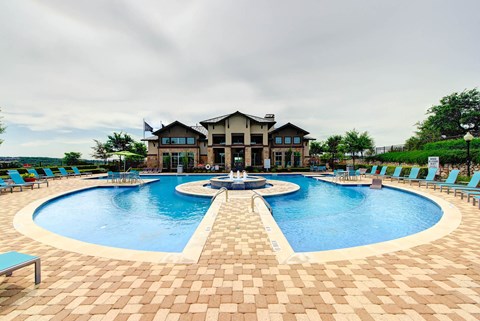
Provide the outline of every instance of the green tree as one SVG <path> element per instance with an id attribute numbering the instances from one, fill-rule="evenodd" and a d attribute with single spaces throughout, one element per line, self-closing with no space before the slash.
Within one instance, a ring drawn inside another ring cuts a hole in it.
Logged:
<path id="1" fill-rule="evenodd" d="M 364 151 L 373 151 L 374 145 L 374 141 L 372 137 L 371 138 L 367 131 L 366 131 L 362 133 L 361 133 L 358 138 L 358 147 L 360 148 L 360 152 L 362 159 L 364 156 Z"/>
<path id="2" fill-rule="evenodd" d="M 345 151 L 351 155 L 353 163 L 353 165 L 355 165 L 355 161 L 356 153 L 360 152 L 361 149 L 360 144 L 360 136 L 359 132 L 354 129 L 353 130 L 346 132 L 345 136 L 343 140 Z"/>
<path id="3" fill-rule="evenodd" d="M 415 149 L 420 149 L 424 144 L 440 140 L 444 137 L 457 137 L 462 136 L 469 130 L 473 135 L 478 136 L 480 129 L 480 91 L 476 88 L 471 90 L 465 90 L 460 93 L 454 93 L 442 98 L 439 104 L 431 107 L 427 112 L 428 118 L 425 120 L 416 124 L 417 128 L 415 135 L 406 141 L 406 148 L 410 150 Z"/>
<path id="4" fill-rule="evenodd" d="M 333 135 L 329 137 L 326 139 L 324 146 L 325 151 L 329 153 L 331 157 L 330 160 L 329 164 L 331 168 L 333 168 L 335 159 L 337 158 L 337 154 L 339 153 L 339 148 L 341 147 L 342 141 L 342 136 L 340 135 Z"/>
<path id="5" fill-rule="evenodd" d="M 107 160 L 111 155 L 107 150 L 107 148 L 106 144 L 94 139 L 95 144 L 96 145 L 92 147 L 93 153 L 92 152 L 91 156 L 97 159 L 102 159 L 106 164 Z"/>
<path id="6" fill-rule="evenodd" d="M 285 153 L 285 163 L 286 167 L 292 166 L 291 165 L 291 160 L 293 153 L 293 152 L 292 148 L 289 148 Z"/>
<path id="7" fill-rule="evenodd" d="M 5 132 L 6 128 L 3 124 L 2 119 L 3 117 L 0 116 L 0 134 L 3 134 Z M 0 139 L 0 145 L 4 142 L 2 141 L 4 140 Z M 0 111 L 1 113 L 1 109 L 0 107 Z"/>
<path id="8" fill-rule="evenodd" d="M 318 142 L 312 141 L 309 147 L 311 156 L 312 155 L 316 155 L 314 156 L 321 154 L 323 151 L 323 147 L 321 142 Z"/>
<path id="9" fill-rule="evenodd" d="M 69 166 L 78 164 L 80 161 L 81 153 L 77 152 L 68 152 L 64 154 L 63 162 L 67 165 L 69 165 Z"/>
<path id="10" fill-rule="evenodd" d="M 108 152 L 130 151 L 134 143 L 134 142 L 133 138 L 129 135 L 125 133 L 121 132 L 120 133 L 114 132 L 113 135 L 108 135 L 108 137 L 107 141 L 105 145 Z"/>

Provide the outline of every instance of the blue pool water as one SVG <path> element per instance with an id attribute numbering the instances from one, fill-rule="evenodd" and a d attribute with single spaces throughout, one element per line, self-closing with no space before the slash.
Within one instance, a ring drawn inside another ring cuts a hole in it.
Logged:
<path id="1" fill-rule="evenodd" d="M 414 194 L 390 188 L 384 188 L 380 190 L 372 190 L 365 186 L 357 187 L 344 187 L 308 178 L 300 177 L 277 176 L 271 178 L 293 182 L 301 186 L 301 190 L 297 193 L 281 197 L 268 197 L 267 201 L 272 205 L 274 218 L 294 250 L 298 252 L 318 251 L 345 248 L 387 241 L 416 233 L 429 228 L 439 221 L 442 215 L 442 211 L 436 204 L 429 200 Z"/>
<path id="2" fill-rule="evenodd" d="M 175 186 L 192 181 L 209 178 L 209 176 L 162 176 L 160 182 L 147 184 L 141 188 L 97 188 L 68 195 L 47 203 L 38 210 L 34 216 L 35 223 L 48 230 L 58 234 L 86 242 L 115 247 L 150 251 L 181 252 L 187 243 L 210 206 L 210 199 L 185 196 L 175 192 Z"/>
<path id="3" fill-rule="evenodd" d="M 182 195 L 175 192 L 175 187 L 180 184 L 198 180 L 208 180 L 211 176 L 161 176 L 161 182 L 147 184 L 141 188 L 96 188 L 67 195 L 51 201 L 39 208 L 34 215 L 34 221 L 46 229 L 58 234 L 86 242 L 115 247 L 150 251 L 181 252 L 195 231 L 210 205 L 210 199 Z M 369 244 L 395 239 L 419 232 L 432 226 L 441 219 L 442 211 L 436 204 L 422 197 L 390 188 L 379 190 L 371 190 L 367 187 L 344 187 L 301 176 L 277 175 L 267 179 L 288 181 L 299 185 L 302 189 L 292 194 L 266 198 L 273 208 L 273 216 L 294 250 L 298 252 L 329 250 Z"/>

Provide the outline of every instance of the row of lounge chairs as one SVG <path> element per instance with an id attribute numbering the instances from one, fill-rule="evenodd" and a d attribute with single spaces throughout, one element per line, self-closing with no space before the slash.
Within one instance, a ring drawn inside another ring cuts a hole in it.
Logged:
<path id="1" fill-rule="evenodd" d="M 44 175 L 39 174 L 36 169 L 32 168 L 27 169 L 27 172 L 35 177 L 36 180 L 32 182 L 28 182 L 24 180 L 24 179 L 18 171 L 19 170 L 9 170 L 8 172 L 11 182 L 6 182 L 0 177 L 0 191 L 4 191 L 2 190 L 13 192 L 13 188 L 19 188 L 22 192 L 24 187 L 33 189 L 35 185 L 40 189 L 40 185 L 46 184 L 47 188 L 49 185 L 48 179 L 60 179 L 64 177 L 92 175 L 92 172 L 80 172 L 77 167 L 72 167 L 73 172 L 69 172 L 64 169 L 66 168 L 59 168 L 60 174 L 54 174 L 50 168 L 43 168 Z"/>

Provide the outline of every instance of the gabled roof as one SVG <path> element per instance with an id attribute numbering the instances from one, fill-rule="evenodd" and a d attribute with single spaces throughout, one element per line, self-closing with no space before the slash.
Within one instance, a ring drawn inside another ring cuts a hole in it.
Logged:
<path id="1" fill-rule="evenodd" d="M 264 118 L 247 114 L 242 113 L 238 111 L 237 110 L 236 112 L 229 114 L 205 120 L 199 123 L 206 127 L 210 124 L 216 124 L 228 118 L 238 114 L 246 117 L 257 123 L 267 124 L 269 127 L 274 125 L 276 122 L 272 119 L 268 118 Z"/>
<path id="2" fill-rule="evenodd" d="M 151 136 L 147 137 L 143 139 L 140 140 L 142 141 L 156 141 L 158 140 L 158 136 Z"/>
<path id="3" fill-rule="evenodd" d="M 290 127 L 291 128 L 295 129 L 295 130 L 303 133 L 303 135 L 308 135 L 309 133 L 309 132 L 289 122 L 288 123 L 282 126 L 272 130 L 271 132 L 270 130 L 270 134 L 273 134 L 280 131 Z"/>
<path id="4" fill-rule="evenodd" d="M 204 127 L 200 125 L 193 125 L 195 126 L 190 126 L 190 127 L 199 132 L 204 134 L 206 137 L 208 134 L 208 130 Z"/>
<path id="5" fill-rule="evenodd" d="M 168 125 L 163 127 L 160 129 L 154 132 L 153 133 L 153 134 L 158 136 L 162 133 L 166 131 L 175 126 L 178 126 L 183 127 L 186 129 L 194 132 L 201 136 L 202 138 L 206 138 L 206 135 L 198 129 L 193 127 L 198 127 L 196 126 L 188 126 L 178 121 L 174 121 Z"/>

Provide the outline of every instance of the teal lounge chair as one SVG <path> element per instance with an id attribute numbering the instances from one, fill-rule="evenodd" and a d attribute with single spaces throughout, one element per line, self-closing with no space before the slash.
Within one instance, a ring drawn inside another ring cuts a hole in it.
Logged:
<path id="1" fill-rule="evenodd" d="M 29 168 L 31 169 L 27 169 L 27 171 L 30 175 L 31 174 L 35 175 L 35 178 L 38 179 L 44 179 L 45 177 L 45 175 L 40 175 L 35 168 Z"/>
<path id="2" fill-rule="evenodd" d="M 380 171 L 380 173 L 375 175 L 375 176 L 380 177 L 386 177 L 386 172 L 388 168 L 388 166 L 383 166 Z"/>
<path id="3" fill-rule="evenodd" d="M 24 180 L 19 173 L 9 172 L 9 175 L 13 182 L 18 185 L 27 186 L 31 186 L 33 190 L 33 186 L 36 185 L 40 188 L 40 185 L 43 184 L 47 184 L 47 188 L 49 185 L 49 184 L 47 180 L 39 180 L 32 182 L 25 182 Z"/>
<path id="4" fill-rule="evenodd" d="M 459 174 L 460 171 L 458 170 L 451 170 L 448 177 L 447 178 L 444 182 L 436 181 L 430 182 L 426 182 L 426 186 L 428 189 L 429 185 L 433 185 L 435 191 L 438 185 L 442 185 L 444 186 L 451 185 L 455 185 L 455 183 Z"/>
<path id="5" fill-rule="evenodd" d="M 6 253 L 0 254 L 0 275 L 5 275 L 8 277 L 12 275 L 13 271 L 17 270 L 26 266 L 33 264 L 35 265 L 35 284 L 39 284 L 41 281 L 41 271 L 40 258 L 38 257 L 12 251 Z"/>
<path id="6" fill-rule="evenodd" d="M 397 166 L 399 167 L 396 167 L 393 174 L 392 175 L 388 175 L 384 176 L 387 178 L 387 177 L 391 179 L 392 182 L 394 178 L 395 179 L 398 179 L 400 176 L 402 170 L 402 166 Z"/>
<path id="7" fill-rule="evenodd" d="M 459 190 L 461 197 L 462 200 L 465 194 L 467 197 L 467 202 L 470 202 L 470 198 L 475 196 L 476 195 L 480 195 L 480 188 L 478 191 L 474 190 Z"/>
<path id="8" fill-rule="evenodd" d="M 13 191 L 13 187 L 16 187 L 12 184 L 7 184 L 6 181 L 5 183 L 1 177 L 0 180 L 0 191 L 2 190 L 6 190 L 10 189 L 11 194 Z M 20 188 L 22 188 L 21 185 Z"/>
<path id="9" fill-rule="evenodd" d="M 33 189 L 33 185 L 31 184 L 27 184 L 26 182 L 22 184 L 15 184 L 17 183 L 11 184 L 4 182 L 4 180 L 0 178 L 0 185 L 5 186 L 11 186 L 12 188 L 16 187 L 20 188 L 20 191 L 23 191 L 23 187 L 29 187 Z M 14 174 L 16 173 L 11 173 Z M 9 174 L 10 176 L 10 173 Z"/>
<path id="10" fill-rule="evenodd" d="M 68 177 L 73 176 L 80 176 L 79 174 L 71 173 L 66 171 L 65 168 L 58 168 L 58 171 L 59 169 L 61 175 L 68 178 Z"/>
<path id="11" fill-rule="evenodd" d="M 417 178 L 419 174 L 420 168 L 416 167 L 412 167 L 410 172 L 408 176 L 400 177 L 397 178 L 399 182 L 400 181 L 402 180 L 405 183 L 406 180 L 410 180 L 415 179 Z"/>
<path id="12" fill-rule="evenodd" d="M 438 186 L 440 187 L 440 191 L 443 191 L 443 189 L 447 189 L 447 194 L 449 194 L 451 188 L 454 192 L 454 196 L 456 196 L 457 192 L 466 191 L 480 191 L 479 187 L 478 189 L 477 187 L 480 182 L 480 172 L 476 171 L 474 174 L 467 185 L 462 185 L 456 184 L 458 185 L 449 185 L 439 184 Z"/>
<path id="13" fill-rule="evenodd" d="M 43 170 L 45 174 L 45 178 L 50 179 L 48 178 L 55 179 L 61 179 L 62 177 L 62 175 L 56 174 L 54 174 L 50 168 L 43 168 Z"/>
<path id="14" fill-rule="evenodd" d="M 379 166 L 375 165 L 373 166 L 372 167 L 370 173 L 365 173 L 365 177 L 367 175 L 375 175 L 376 173 L 376 171 L 378 167 Z"/>
<path id="15" fill-rule="evenodd" d="M 80 172 L 80 171 L 77 167 L 73 167 L 73 165 L 71 168 L 75 174 L 80 175 L 93 175 L 93 173 L 91 172 Z"/>
<path id="16" fill-rule="evenodd" d="M 421 179 L 417 178 L 413 179 L 405 179 L 409 181 L 410 181 L 410 186 L 414 180 L 415 181 L 419 182 L 419 187 L 422 181 L 423 182 L 430 182 L 434 181 L 435 176 L 438 169 L 436 168 L 429 168 L 428 171 L 427 175 L 425 179 Z"/>

